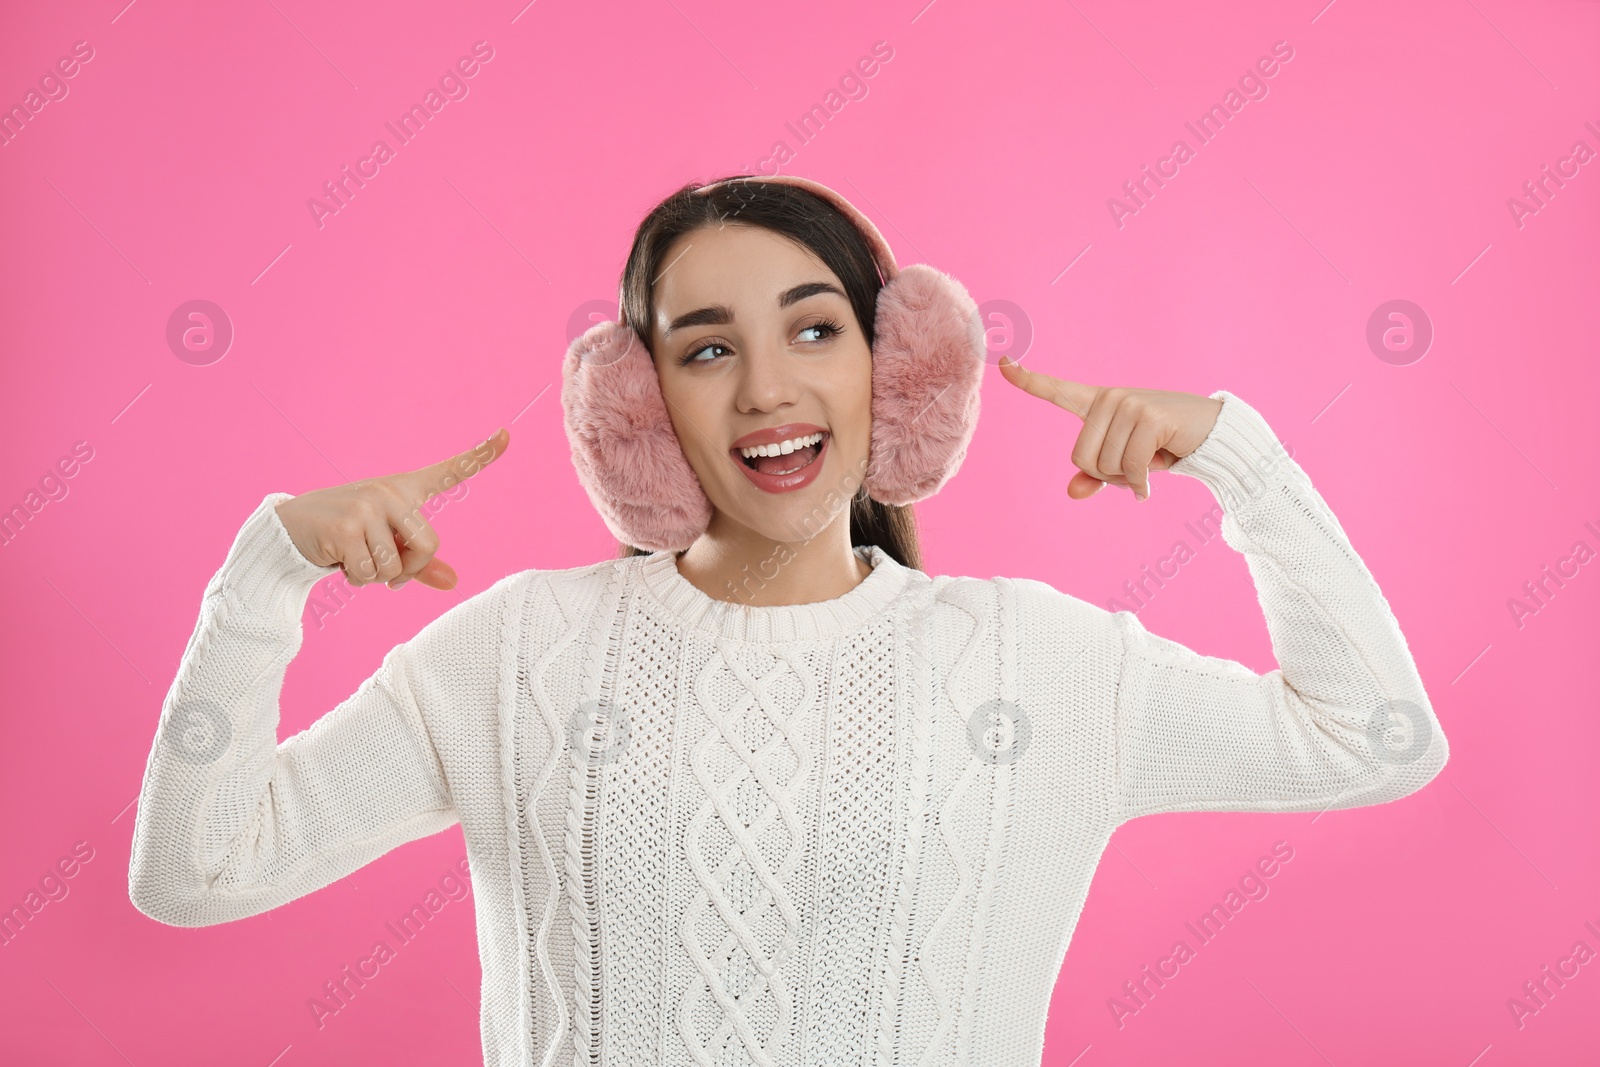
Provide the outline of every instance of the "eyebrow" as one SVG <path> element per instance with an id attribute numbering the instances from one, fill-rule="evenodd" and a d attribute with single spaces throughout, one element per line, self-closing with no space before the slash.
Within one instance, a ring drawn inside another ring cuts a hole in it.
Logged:
<path id="1" fill-rule="evenodd" d="M 718 304 L 690 311 L 673 319 L 665 332 L 668 337 L 672 332 L 689 327 L 707 325 L 726 325 L 733 321 L 732 311 L 725 305 Z M 821 293 L 832 293 L 847 299 L 846 295 L 836 286 L 828 282 L 810 282 L 793 287 L 780 294 L 777 306 L 784 308 Z"/>

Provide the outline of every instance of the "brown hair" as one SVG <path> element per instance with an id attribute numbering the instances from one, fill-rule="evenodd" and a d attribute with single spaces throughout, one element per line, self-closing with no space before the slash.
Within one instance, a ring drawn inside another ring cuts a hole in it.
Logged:
<path id="1" fill-rule="evenodd" d="M 870 347 L 873 343 L 877 296 L 883 284 L 867 244 L 855 226 L 829 203 L 807 191 L 781 183 L 736 180 L 754 176 L 734 175 L 701 194 L 701 184 L 686 184 L 658 204 L 639 225 L 621 279 L 621 314 L 648 347 L 648 325 L 654 318 L 653 282 L 660 274 L 667 249 L 681 236 L 700 228 L 736 221 L 767 228 L 808 248 L 840 279 L 860 328 Z M 870 498 L 863 483 L 849 505 L 851 546 L 876 544 L 903 566 L 922 570 L 920 547 L 913 507 L 884 504 Z M 645 550 L 619 541 L 619 557 L 649 554 Z"/>

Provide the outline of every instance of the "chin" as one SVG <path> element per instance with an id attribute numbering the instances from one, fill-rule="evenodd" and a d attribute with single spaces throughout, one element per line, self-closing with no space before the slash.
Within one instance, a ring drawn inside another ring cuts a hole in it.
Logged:
<path id="1" fill-rule="evenodd" d="M 848 500 L 841 504 L 837 497 L 830 497 L 827 487 L 814 484 L 802 490 L 783 495 L 784 499 L 757 502 L 758 511 L 752 511 L 743 500 L 739 509 L 716 509 L 735 526 L 742 526 L 758 537 L 777 543 L 801 544 L 813 539 L 824 531 L 848 509 Z"/>

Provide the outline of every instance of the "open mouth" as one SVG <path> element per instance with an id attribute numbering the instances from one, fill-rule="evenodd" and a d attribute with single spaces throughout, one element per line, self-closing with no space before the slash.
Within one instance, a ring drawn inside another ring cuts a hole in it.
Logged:
<path id="1" fill-rule="evenodd" d="M 820 431 L 820 439 L 814 443 L 795 449 L 788 453 L 779 455 L 746 457 L 738 449 L 732 450 L 732 454 L 749 469 L 768 475 L 779 476 L 792 474 L 808 466 L 816 460 L 829 437 L 828 431 Z"/>

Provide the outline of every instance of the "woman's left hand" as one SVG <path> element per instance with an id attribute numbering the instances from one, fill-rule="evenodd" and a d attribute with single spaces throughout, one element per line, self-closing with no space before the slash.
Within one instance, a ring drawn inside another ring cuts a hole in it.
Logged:
<path id="1" fill-rule="evenodd" d="M 1192 394 L 1145 389 L 1092 386 L 1028 370 L 1003 355 L 998 366 L 1004 378 L 1028 393 L 1050 401 L 1079 417 L 1084 423 L 1071 454 L 1071 462 L 1080 469 L 1068 482 L 1067 493 L 1072 499 L 1087 499 L 1109 483 L 1131 488 L 1139 501 L 1149 497 L 1149 471 L 1166 469 L 1196 449 L 1209 436 L 1224 401 Z"/>

